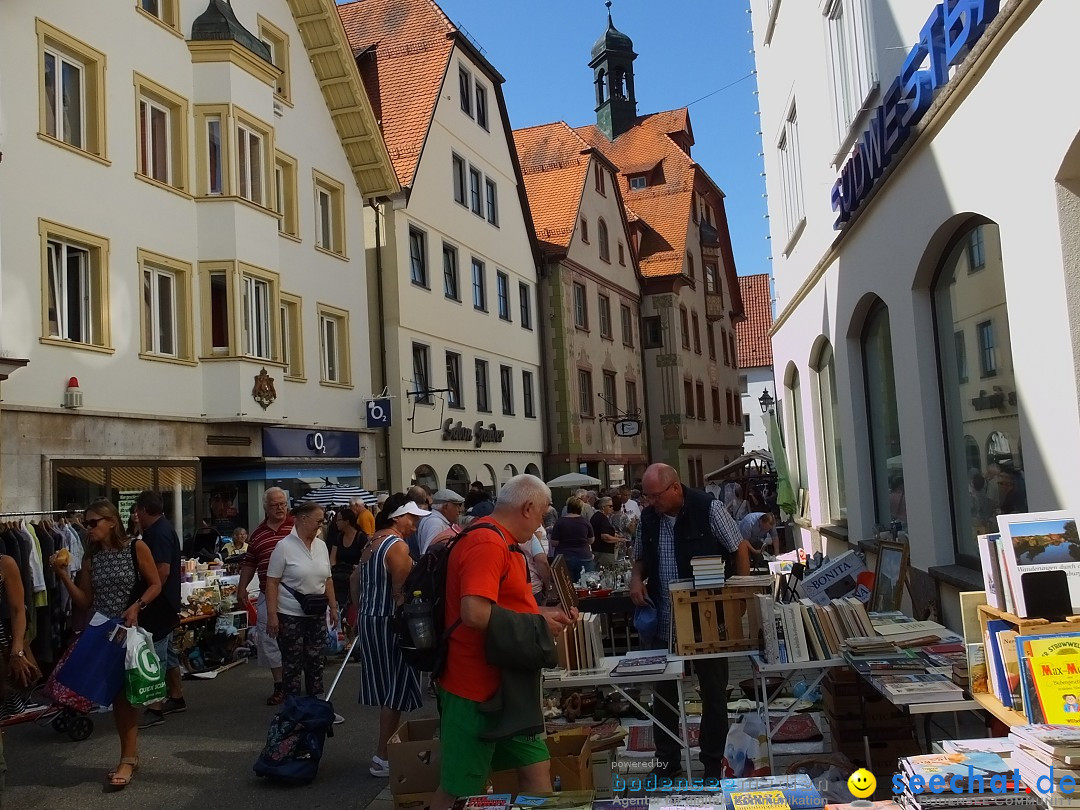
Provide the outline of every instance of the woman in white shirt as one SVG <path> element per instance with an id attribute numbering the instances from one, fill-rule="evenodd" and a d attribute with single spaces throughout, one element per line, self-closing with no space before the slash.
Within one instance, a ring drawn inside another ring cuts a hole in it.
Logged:
<path id="1" fill-rule="evenodd" d="M 325 512 L 319 504 L 305 503 L 293 509 L 294 527 L 291 533 L 277 543 L 270 557 L 267 573 L 266 599 L 268 612 L 267 633 L 277 639 L 282 661 L 282 690 L 287 695 L 301 695 L 301 673 L 305 676 L 306 695 L 321 695 L 323 691 L 324 650 L 327 642 L 326 607 L 330 610 L 332 622 L 337 625 L 338 613 L 332 582 L 328 550 L 325 543 L 316 538 Z"/>

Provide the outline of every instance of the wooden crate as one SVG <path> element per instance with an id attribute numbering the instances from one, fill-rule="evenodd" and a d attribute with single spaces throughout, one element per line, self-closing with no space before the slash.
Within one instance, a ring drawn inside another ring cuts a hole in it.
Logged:
<path id="1" fill-rule="evenodd" d="M 726 586 L 721 588 L 675 590 L 670 592 L 674 632 L 674 646 L 676 654 L 687 655 L 754 650 L 759 648 L 758 638 L 760 627 L 757 606 L 753 603 L 758 593 L 769 593 L 769 587 Z"/>

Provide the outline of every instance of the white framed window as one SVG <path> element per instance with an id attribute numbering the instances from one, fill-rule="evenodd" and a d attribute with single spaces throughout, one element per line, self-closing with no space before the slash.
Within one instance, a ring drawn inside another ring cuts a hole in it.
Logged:
<path id="1" fill-rule="evenodd" d="M 258 21 L 260 39 L 270 52 L 271 58 L 271 63 L 281 71 L 275 85 L 275 95 L 286 103 L 291 104 L 291 78 L 290 71 L 289 38 L 285 32 L 260 15 Z"/>
<path id="2" fill-rule="evenodd" d="M 93 309 L 95 298 L 91 251 L 85 247 L 65 241 L 50 239 L 47 248 L 49 289 L 49 317 L 48 335 L 62 340 L 94 345 L 98 342 L 94 326 Z"/>
<path id="3" fill-rule="evenodd" d="M 169 184 L 171 176 L 170 155 L 171 151 L 170 110 L 152 99 L 140 97 L 138 109 L 140 134 L 139 151 L 139 169 L 140 173 L 162 183 Z"/>
<path id="4" fill-rule="evenodd" d="M 484 262 L 474 258 L 472 260 L 472 276 L 474 309 L 487 312 L 486 293 L 485 268 Z"/>
<path id="5" fill-rule="evenodd" d="M 237 140 L 237 192 L 239 196 L 258 205 L 265 205 L 264 172 L 266 163 L 265 158 L 265 143 L 263 135 L 243 124 L 238 124 L 236 128 Z"/>
<path id="6" fill-rule="evenodd" d="M 105 238 L 45 220 L 38 220 L 43 260 L 41 270 L 42 341 L 110 349 L 108 270 L 109 241 Z"/>
<path id="7" fill-rule="evenodd" d="M 633 320 L 633 312 L 630 306 L 623 304 L 620 307 L 622 341 L 624 345 L 631 347 L 634 345 Z"/>
<path id="8" fill-rule="evenodd" d="M 835 117 L 839 141 L 844 141 L 876 85 L 877 79 L 869 4 L 864 0 L 829 0 L 824 9 L 830 53 L 830 72 L 832 80 Z"/>
<path id="9" fill-rule="evenodd" d="M 459 84 L 460 106 L 462 111 L 471 118 L 473 115 L 472 97 L 473 81 L 470 72 L 463 67 L 459 67 Z"/>
<path id="10" fill-rule="evenodd" d="M 299 230 L 297 196 L 297 163 L 295 159 L 279 151 L 275 155 L 275 210 L 279 214 L 278 227 L 279 233 L 299 239 Z"/>
<path id="11" fill-rule="evenodd" d="M 178 280 L 174 272 L 148 264 L 143 266 L 142 276 L 143 318 L 143 352 L 177 358 L 179 351 L 177 296 Z"/>
<path id="12" fill-rule="evenodd" d="M 243 330 L 243 350 L 246 355 L 263 359 L 272 359 L 271 327 L 270 318 L 271 284 L 267 281 L 256 277 L 245 275 L 242 282 L 242 304 L 244 313 Z"/>
<path id="13" fill-rule="evenodd" d="M 602 338 L 613 339 L 613 330 L 610 298 L 606 295 L 600 294 L 598 297 L 599 321 L 600 334 Z"/>
<path id="14" fill-rule="evenodd" d="M 592 384 L 592 375 L 591 371 L 579 368 L 578 373 L 579 401 L 579 413 L 586 416 L 592 416 L 594 412 Z"/>
<path id="15" fill-rule="evenodd" d="M 535 408 L 534 387 L 534 379 L 532 371 L 522 370 L 522 383 L 524 403 L 524 416 L 527 418 L 535 418 L 536 414 Z"/>
<path id="16" fill-rule="evenodd" d="M 464 206 L 467 204 L 466 191 L 466 168 L 464 159 L 453 153 L 452 158 L 453 192 L 454 201 Z"/>
<path id="17" fill-rule="evenodd" d="M 432 404 L 434 400 L 430 390 L 430 348 L 426 345 L 413 342 L 412 347 L 413 371 L 413 392 L 421 392 L 415 396 L 415 401 L 422 404 Z"/>
<path id="18" fill-rule="evenodd" d="M 632 190 L 637 190 L 646 189 L 648 182 L 646 175 L 642 175 L 631 176 L 628 180 L 629 188 Z"/>
<path id="19" fill-rule="evenodd" d="M 573 296 L 574 324 L 577 329 L 588 330 L 587 294 L 586 287 L 582 284 L 574 282 L 572 288 Z"/>
<path id="20" fill-rule="evenodd" d="M 803 223 L 805 216 L 801 170 L 801 161 L 799 145 L 797 107 L 793 100 L 777 143 L 777 148 L 781 172 L 782 191 L 787 239 L 792 239 Z"/>
<path id="21" fill-rule="evenodd" d="M 498 226 L 498 206 L 497 187 L 495 182 L 489 179 L 485 179 L 486 203 L 486 213 L 487 221 L 493 225 Z"/>
<path id="22" fill-rule="evenodd" d="M 280 329 L 282 348 L 282 360 L 285 365 L 284 375 L 287 379 L 302 380 L 304 376 L 304 365 L 301 315 L 302 300 L 297 296 L 282 292 L 280 297 L 281 303 L 279 308 L 280 320 Z"/>
<path id="23" fill-rule="evenodd" d="M 511 321 L 509 297 L 510 293 L 509 278 L 507 274 L 501 271 L 497 271 L 496 275 L 497 285 L 497 297 L 498 315 L 501 320 Z"/>
<path id="24" fill-rule="evenodd" d="M 179 27 L 178 10 L 179 0 L 138 0 L 136 7 L 143 12 L 175 32 L 180 34 Z"/>
<path id="25" fill-rule="evenodd" d="M 198 117 L 202 121 L 205 147 L 204 158 L 206 162 L 206 167 L 200 182 L 201 192 L 207 195 L 222 195 L 226 193 L 227 180 L 226 175 L 226 156 L 228 152 L 225 140 L 225 115 L 221 113 L 210 113 Z"/>
<path id="26" fill-rule="evenodd" d="M 481 192 L 482 180 L 482 175 L 480 171 L 470 166 L 469 171 L 469 181 L 470 207 L 473 213 L 479 216 L 483 216 L 482 191 Z"/>
<path id="27" fill-rule="evenodd" d="M 315 205 L 316 247 L 344 258 L 345 253 L 344 188 L 343 184 L 315 170 L 314 175 Z"/>
<path id="28" fill-rule="evenodd" d="M 444 294 L 446 298 L 460 302 L 458 263 L 458 252 L 456 247 L 444 242 L 443 246 Z"/>
<path id="29" fill-rule="evenodd" d="M 475 84 L 475 119 L 478 125 L 488 130 L 488 114 L 487 93 L 485 88 L 478 80 Z"/>
<path id="30" fill-rule="evenodd" d="M 610 418 L 614 418 L 618 414 L 617 391 L 616 387 L 617 381 L 615 373 L 604 371 L 602 381 L 604 400 L 604 414 Z"/>
<path id="31" fill-rule="evenodd" d="M 319 309 L 319 324 L 321 367 L 321 382 L 330 384 L 345 385 L 350 384 L 348 341 L 348 312 L 320 304 Z"/>
<path id="32" fill-rule="evenodd" d="M 519 282 L 520 323 L 522 327 L 528 330 L 532 330 L 531 293 L 531 289 L 527 283 L 523 282 Z"/>
<path id="33" fill-rule="evenodd" d="M 410 228 L 409 233 L 411 281 L 413 285 L 428 288 L 427 246 L 426 233 L 416 228 Z"/>
<path id="34" fill-rule="evenodd" d="M 474 363 L 477 404 L 477 410 L 481 412 L 491 412 L 489 393 L 488 378 L 488 361 L 480 359 L 475 359 Z"/>
<path id="35" fill-rule="evenodd" d="M 454 409 L 464 409 L 464 404 L 462 397 L 461 376 L 462 372 L 461 355 L 455 352 L 446 351 L 446 369 L 448 396 L 447 406 Z"/>
<path id="36" fill-rule="evenodd" d="M 44 52 L 44 86 L 47 103 L 44 112 L 46 134 L 79 149 L 83 149 L 86 142 L 86 69 L 83 62 L 53 47 L 45 47 Z"/>

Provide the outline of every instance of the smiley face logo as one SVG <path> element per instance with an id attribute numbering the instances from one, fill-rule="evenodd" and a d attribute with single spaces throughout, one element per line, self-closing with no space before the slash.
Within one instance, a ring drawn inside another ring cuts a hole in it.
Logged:
<path id="1" fill-rule="evenodd" d="M 864 768 L 860 768 L 851 774 L 848 781 L 848 788 L 852 795 L 859 799 L 864 799 L 872 796 L 876 788 L 876 778 L 871 772 Z"/>

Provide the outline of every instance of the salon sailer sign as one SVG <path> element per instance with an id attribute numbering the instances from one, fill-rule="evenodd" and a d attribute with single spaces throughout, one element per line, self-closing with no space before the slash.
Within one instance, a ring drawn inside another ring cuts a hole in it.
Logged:
<path id="1" fill-rule="evenodd" d="M 999 11 L 1000 0 L 946 0 L 936 6 L 921 30 L 918 41 L 909 52 L 899 75 L 882 95 L 882 104 L 872 111 L 868 128 L 856 144 L 831 191 L 831 207 L 839 215 L 834 224 L 835 230 L 842 230 L 878 183 L 894 157 L 909 140 L 912 130 L 927 112 L 938 90 L 950 82 L 950 70 L 960 64 L 982 36 Z"/>
<path id="2" fill-rule="evenodd" d="M 485 443 L 501 443 L 506 432 L 498 429 L 493 422 L 485 428 L 483 421 L 479 421 L 471 428 L 463 426 L 460 420 L 455 423 L 452 419 L 447 419 L 443 425 L 442 440 L 447 441 L 473 441 L 474 447 L 479 448 Z"/>

